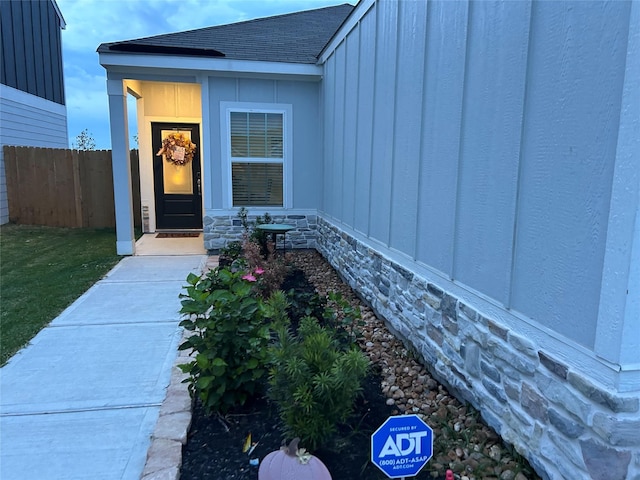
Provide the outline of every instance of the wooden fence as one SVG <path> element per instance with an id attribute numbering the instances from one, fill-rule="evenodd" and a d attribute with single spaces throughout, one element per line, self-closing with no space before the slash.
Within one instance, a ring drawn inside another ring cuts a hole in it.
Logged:
<path id="1" fill-rule="evenodd" d="M 10 223 L 77 228 L 83 227 L 96 228 L 104 228 L 115 227 L 115 209 L 114 205 L 111 151 L 83 151 L 27 147 L 4 146 L 4 156 Z M 132 150 L 131 154 L 132 188 L 134 207 L 134 225 L 141 226 L 138 150 Z"/>

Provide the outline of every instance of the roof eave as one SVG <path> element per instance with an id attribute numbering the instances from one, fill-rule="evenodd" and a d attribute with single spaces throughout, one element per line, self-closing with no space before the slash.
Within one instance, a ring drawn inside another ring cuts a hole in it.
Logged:
<path id="1" fill-rule="evenodd" d="M 66 22 L 58 5 L 57 4 L 56 0 L 51 0 L 52 4 L 57 15 L 59 17 L 61 30 L 62 29 L 66 29 Z"/>
<path id="2" fill-rule="evenodd" d="M 322 66 L 315 64 L 309 64 L 278 62 L 239 60 L 223 58 L 186 57 L 163 55 L 144 55 L 113 53 L 99 53 L 99 62 L 107 71 L 111 68 L 120 69 L 124 68 L 165 69 L 169 68 L 177 73 L 181 71 L 187 73 L 196 71 L 201 72 L 209 72 L 221 74 L 260 75 L 297 76 L 320 80 L 322 78 L 323 70 Z"/>
<path id="3" fill-rule="evenodd" d="M 374 6 L 376 0 L 359 0 L 355 7 L 345 19 L 318 55 L 318 64 L 324 64 L 327 59 L 346 37 L 346 36 L 369 10 Z"/>

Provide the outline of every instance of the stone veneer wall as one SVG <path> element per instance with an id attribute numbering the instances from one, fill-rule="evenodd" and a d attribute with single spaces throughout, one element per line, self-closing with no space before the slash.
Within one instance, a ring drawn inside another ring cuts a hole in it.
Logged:
<path id="1" fill-rule="evenodd" d="M 640 480 L 640 417 L 638 396 L 615 394 L 596 385 L 540 349 L 528 339 L 518 335 L 448 293 L 440 286 L 429 282 L 385 257 L 323 219 L 318 218 L 317 248 L 350 285 L 389 325 L 403 339 L 410 342 L 423 357 L 426 365 L 439 380 L 480 410 L 485 421 L 527 458 L 543 478 L 577 480 L 582 479 L 611 480 Z"/>
<path id="2" fill-rule="evenodd" d="M 241 241 L 244 231 L 240 219 L 235 215 L 212 216 L 208 215 L 203 218 L 204 245 L 208 252 L 216 252 L 230 242 L 235 241 Z M 271 215 L 274 223 L 293 225 L 297 228 L 286 233 L 286 249 L 316 249 L 317 215 L 302 215 L 290 214 L 288 215 Z M 277 235 L 277 248 L 283 248 L 283 235 Z M 250 223 L 255 222 L 256 216 L 249 215 L 248 219 Z"/>

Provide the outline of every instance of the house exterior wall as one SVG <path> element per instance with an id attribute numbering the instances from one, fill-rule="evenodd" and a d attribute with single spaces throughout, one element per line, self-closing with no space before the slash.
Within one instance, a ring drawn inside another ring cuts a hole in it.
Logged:
<path id="1" fill-rule="evenodd" d="M 53 1 L 27 1 L 7 0 L 0 2 L 0 51 L 0 149 L 4 145 L 37 146 L 41 147 L 68 148 L 66 114 L 62 66 L 61 29 L 64 25 Z M 3 155 L 0 150 L 0 225 L 9 222 L 5 172 Z"/>
<path id="2" fill-rule="evenodd" d="M 638 120 L 629 118 L 639 87 L 629 83 L 638 66 L 638 5 L 632 2 L 405 2 L 363 1 L 323 55 L 324 188 L 318 222 L 318 248 L 372 306 L 423 355 L 439 377 L 480 409 L 488 423 L 532 461 L 541 474 L 549 478 L 635 478 L 640 472 L 639 352 L 622 333 L 638 326 L 637 310 L 628 290 L 619 310 L 601 314 L 607 268 L 622 259 L 628 270 L 620 272 L 622 288 L 637 284 L 637 273 L 628 268 L 637 244 L 638 176 L 638 141 L 619 153 L 621 131 L 638 131 Z M 612 254 L 611 222 L 626 218 L 617 254 Z M 620 207 L 614 187 L 621 180 L 630 193 L 629 202 Z M 621 165 L 634 165 L 636 173 L 623 180 Z M 612 338 L 603 349 L 601 337 L 608 329 Z"/>
<path id="3" fill-rule="evenodd" d="M 0 4 L 1 38 L 0 83 L 45 99 L 64 105 L 65 101 L 62 57 L 61 30 L 64 26 L 52 1 L 3 0 Z"/>
<path id="4" fill-rule="evenodd" d="M 32 95 L 5 85 L 0 85 L 0 148 L 5 145 L 32 146 L 55 148 L 68 148 L 67 121 L 66 106 Z M 9 222 L 9 211 L 7 199 L 6 181 L 3 152 L 0 150 L 0 224 Z"/>
<path id="5" fill-rule="evenodd" d="M 275 106 L 285 106 L 291 110 L 291 158 L 284 160 L 291 162 L 291 177 L 285 188 L 291 188 L 291 205 L 284 208 L 268 208 L 266 212 L 271 214 L 276 222 L 294 224 L 298 228 L 286 236 L 288 248 L 293 246 L 311 248 L 315 246 L 316 209 L 320 200 L 322 164 L 319 113 L 319 82 L 284 79 L 243 78 L 211 76 L 206 79 L 209 111 L 204 124 L 209 126 L 204 138 L 209 138 L 209 161 L 204 163 L 205 199 L 204 235 L 206 249 L 216 251 L 230 241 L 241 239 L 242 232 L 237 215 L 237 209 L 231 208 L 228 198 L 229 187 L 227 178 L 220 173 L 226 170 L 225 138 L 226 131 L 220 110 L 227 104 L 241 105 L 247 108 Z M 264 215 L 265 209 L 252 209 L 248 212 L 252 215 Z"/>

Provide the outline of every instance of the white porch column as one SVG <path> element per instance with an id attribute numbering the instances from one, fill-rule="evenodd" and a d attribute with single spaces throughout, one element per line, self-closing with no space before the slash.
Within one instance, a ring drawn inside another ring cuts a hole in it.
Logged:
<path id="1" fill-rule="evenodd" d="M 109 100 L 110 128 L 111 134 L 112 156 L 116 226 L 116 246 L 118 255 L 132 255 L 135 251 L 135 241 L 133 219 L 132 185 L 130 169 L 130 153 L 128 137 L 127 104 L 126 100 L 127 96 L 125 85 L 122 79 L 108 78 L 107 89 Z"/>

